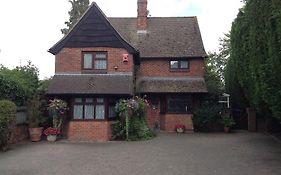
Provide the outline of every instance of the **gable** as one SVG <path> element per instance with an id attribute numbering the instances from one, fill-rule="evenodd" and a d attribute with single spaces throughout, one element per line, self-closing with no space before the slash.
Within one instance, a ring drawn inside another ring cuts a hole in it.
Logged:
<path id="1" fill-rule="evenodd" d="M 131 45 L 124 40 L 112 26 L 103 13 L 94 1 L 89 8 L 78 22 L 69 33 L 51 48 L 50 47 L 49 52 L 53 54 L 57 54 L 63 47 L 69 48 L 88 47 L 104 47 L 123 48 L 127 50 L 130 54 L 136 54 L 137 52 Z"/>

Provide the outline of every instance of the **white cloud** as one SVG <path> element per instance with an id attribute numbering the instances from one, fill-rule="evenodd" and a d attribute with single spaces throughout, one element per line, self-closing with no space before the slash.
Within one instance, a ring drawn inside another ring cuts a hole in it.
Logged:
<path id="1" fill-rule="evenodd" d="M 40 78 L 50 76 L 54 74 L 54 56 L 46 51 L 62 37 L 60 29 L 64 27 L 64 21 L 68 20 L 68 13 L 70 6 L 67 0 L 29 0 L 27 1 L 17 0 L 11 1 L 0 1 L 0 20 L 1 24 L 0 31 L 0 64 L 10 67 L 15 67 L 21 63 L 25 64 L 27 60 L 31 60 L 40 70 Z M 151 16 L 188 16 L 186 15 L 198 16 L 199 23 L 206 51 L 213 50 L 218 47 L 218 39 L 226 32 L 230 29 L 231 23 L 236 16 L 241 5 L 240 0 L 152 0 L 148 0 L 148 6 Z M 99 6 L 107 16 L 122 17 L 135 17 L 137 14 L 137 0 L 95 0 Z M 199 8 L 191 11 L 186 11 L 194 7 Z"/>

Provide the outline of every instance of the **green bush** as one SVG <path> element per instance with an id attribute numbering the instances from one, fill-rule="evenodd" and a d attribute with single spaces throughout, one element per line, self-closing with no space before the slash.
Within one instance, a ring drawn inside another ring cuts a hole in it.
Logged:
<path id="1" fill-rule="evenodd" d="M 116 108 L 119 115 L 119 120 L 112 124 L 112 135 L 113 135 L 112 139 L 123 140 L 147 140 L 153 138 L 156 134 L 148 128 L 145 119 L 145 112 L 147 104 L 147 100 L 137 97 L 133 98 L 135 99 L 124 100 L 120 100 Z"/>
<path id="2" fill-rule="evenodd" d="M 26 95 L 24 90 L 16 81 L 12 80 L 5 76 L 0 74 L 0 100 L 10 100 L 14 102 L 19 106 L 23 105 L 26 99 Z"/>
<path id="3" fill-rule="evenodd" d="M 148 140 L 156 136 L 154 132 L 149 128 L 148 127 L 147 125 L 144 117 L 138 118 L 140 117 L 133 117 L 130 122 L 130 126 L 129 130 L 130 134 L 129 136 L 129 140 L 134 140 L 132 141 L 139 140 Z"/>
<path id="4" fill-rule="evenodd" d="M 225 127 L 231 127 L 236 124 L 233 118 L 227 115 L 226 115 L 222 117 L 222 123 L 224 126 Z"/>
<path id="5" fill-rule="evenodd" d="M 10 100 L 17 104 L 18 106 L 22 105 L 26 105 L 27 100 L 28 100 L 33 97 L 34 94 L 36 93 L 39 86 L 38 69 L 29 61 L 27 65 L 21 66 L 19 66 L 13 69 L 9 69 L 1 65 L 0 66 L 0 99 Z"/>
<path id="6" fill-rule="evenodd" d="M 15 126 L 16 112 L 16 106 L 13 102 L 6 100 L 1 100 L 0 103 L 0 150 L 4 150 L 7 146 L 12 133 L 12 131 Z"/>
<path id="7" fill-rule="evenodd" d="M 115 140 L 125 140 L 126 138 L 126 130 L 125 126 L 120 122 L 122 121 L 117 120 L 119 121 L 114 121 L 116 122 L 112 123 L 111 128 L 112 126 L 112 139 Z"/>
<path id="8" fill-rule="evenodd" d="M 208 104 L 204 105 L 195 111 L 194 114 L 193 121 L 194 127 L 196 131 L 210 132 L 213 131 L 221 131 L 223 128 L 223 126 L 221 122 L 221 112 L 222 110 L 220 106 L 218 105 L 213 105 Z"/>

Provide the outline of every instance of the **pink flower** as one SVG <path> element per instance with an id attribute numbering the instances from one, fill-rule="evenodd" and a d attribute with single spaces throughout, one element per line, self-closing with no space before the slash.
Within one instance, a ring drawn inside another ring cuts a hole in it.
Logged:
<path id="1" fill-rule="evenodd" d="M 47 136 L 50 135 L 57 135 L 61 133 L 59 129 L 50 127 L 46 129 L 45 129 L 43 133 Z"/>

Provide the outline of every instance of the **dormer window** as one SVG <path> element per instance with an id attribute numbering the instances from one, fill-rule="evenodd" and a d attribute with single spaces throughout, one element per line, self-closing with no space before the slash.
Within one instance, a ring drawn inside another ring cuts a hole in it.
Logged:
<path id="1" fill-rule="evenodd" d="M 171 60 L 170 63 L 170 69 L 173 70 L 177 70 L 175 71 L 180 70 L 188 70 L 189 68 L 189 62 L 186 60 Z"/>
<path id="2" fill-rule="evenodd" d="M 83 60 L 82 69 L 85 70 L 95 70 L 99 71 L 100 70 L 107 70 L 107 52 L 83 52 Z"/>

